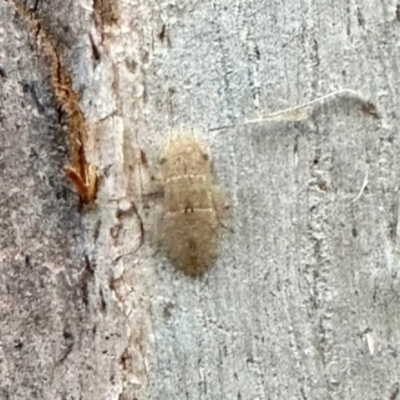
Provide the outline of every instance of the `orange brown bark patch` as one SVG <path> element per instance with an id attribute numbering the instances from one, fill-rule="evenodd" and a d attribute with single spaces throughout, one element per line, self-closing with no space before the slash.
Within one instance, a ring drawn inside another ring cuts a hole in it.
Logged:
<path id="1" fill-rule="evenodd" d="M 97 174 L 95 167 L 87 162 L 85 151 L 85 145 L 87 141 L 88 133 L 85 118 L 79 104 L 79 97 L 72 87 L 72 80 L 66 68 L 62 63 L 58 54 L 56 48 L 35 16 L 21 4 L 14 2 L 14 5 L 21 16 L 30 26 L 32 31 L 40 43 L 45 53 L 49 60 L 52 86 L 57 100 L 66 117 L 68 128 L 68 137 L 69 159 L 68 165 L 65 168 L 66 175 L 77 191 L 82 202 L 86 204 L 93 203 L 96 197 L 98 182 Z"/>

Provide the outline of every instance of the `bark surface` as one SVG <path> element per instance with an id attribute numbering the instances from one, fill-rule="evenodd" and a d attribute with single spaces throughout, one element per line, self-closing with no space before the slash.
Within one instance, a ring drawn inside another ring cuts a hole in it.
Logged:
<path id="1" fill-rule="evenodd" d="M 0 0 L 0 399 L 302 399 L 380 399 L 395 400 L 399 395 L 400 308 L 399 197 L 400 167 L 400 138 L 398 127 L 400 77 L 398 73 L 400 25 L 400 7 L 393 1 L 343 2 L 246 0 L 241 2 L 191 1 L 34 1 Z M 196 280 L 181 273 L 157 249 L 157 223 L 160 206 L 157 184 L 157 159 L 172 129 L 183 126 L 194 131 L 208 144 L 218 185 L 227 196 L 231 209 L 219 242 L 216 264 Z M 59 101 L 59 90 L 77 94 L 87 134 L 84 140 L 86 161 L 97 168 L 99 187 L 95 204 L 83 205 L 62 170 L 71 159 L 71 124 Z M 309 114 L 244 125 L 244 121 L 307 101 L 344 87 L 351 88 L 376 105 L 379 119 L 360 108 L 360 102 L 342 96 L 312 109 Z M 54 84 L 58 72 L 46 51 L 46 40 L 54 47 L 58 61 L 71 76 L 71 85 Z"/>

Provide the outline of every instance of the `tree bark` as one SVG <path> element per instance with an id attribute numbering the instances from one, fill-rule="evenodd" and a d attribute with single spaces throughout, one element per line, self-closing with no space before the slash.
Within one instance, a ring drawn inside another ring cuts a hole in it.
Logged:
<path id="1" fill-rule="evenodd" d="M 0 399 L 389 399 L 399 398 L 400 303 L 399 293 L 399 218 L 400 142 L 396 121 L 399 112 L 398 37 L 400 29 L 400 11 L 394 2 L 242 1 L 213 2 L 73 1 L 0 1 Z M 191 278 L 174 267 L 154 245 L 160 204 L 152 178 L 157 178 L 157 160 L 171 131 L 181 126 L 196 132 L 209 145 L 218 187 L 224 190 L 231 209 L 218 244 L 216 264 L 201 277 Z M 78 144 L 84 146 L 86 163 L 97 167 L 98 187 L 96 202 L 84 205 L 63 171 L 74 156 L 71 116 L 60 101 L 60 92 L 74 94 L 86 130 Z M 340 97 L 322 104 L 299 118 L 289 114 L 277 120 L 243 124 L 248 120 L 307 101 L 346 86 L 377 105 L 378 119 L 353 99 Z M 60 65 L 69 73 L 71 84 L 60 82 Z M 56 53 L 56 69 L 48 48 Z"/>

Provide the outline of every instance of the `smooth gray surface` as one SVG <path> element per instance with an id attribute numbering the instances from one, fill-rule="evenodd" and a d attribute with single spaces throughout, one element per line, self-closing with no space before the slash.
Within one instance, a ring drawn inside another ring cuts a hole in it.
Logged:
<path id="1" fill-rule="evenodd" d="M 88 157 L 100 168 L 101 184 L 96 208 L 77 214 L 75 200 L 61 174 L 65 150 L 55 156 L 54 129 L 61 135 L 49 84 L 46 62 L 24 24 L 5 1 L 0 2 L 0 64 L 8 78 L 1 78 L 2 150 L 3 171 L 1 176 L 2 238 L 1 297 L 9 312 L 1 323 L 1 382 L 4 398 L 33 398 L 32 382 L 37 382 L 38 398 L 131 399 L 391 399 L 397 398 L 400 336 L 398 205 L 400 139 L 396 122 L 399 107 L 398 70 L 400 26 L 395 2 L 243 1 L 120 2 L 117 25 L 95 25 L 91 3 L 64 3 L 59 15 L 44 4 L 36 12 L 44 18 L 73 77 L 92 135 Z M 157 157 L 170 129 L 182 124 L 198 132 L 209 144 L 219 185 L 226 191 L 232 209 L 220 242 L 218 262 L 200 281 L 179 274 L 151 244 L 159 204 L 148 200 Z M 304 102 L 343 87 L 352 88 L 377 104 L 379 120 L 360 111 L 359 104 L 342 98 L 315 109 L 310 117 L 300 122 L 278 121 L 242 126 L 244 120 Z M 19 271 L 11 273 L 14 258 L 24 265 L 26 253 L 38 263 L 33 276 L 36 283 L 53 264 L 58 268 L 36 292 L 20 283 L 21 293 L 33 293 L 36 304 L 11 287 L 28 279 Z M 97 265 L 89 288 L 89 306 L 74 293 L 85 254 Z M 79 340 L 60 368 L 53 366 L 61 352 L 64 321 L 68 321 Z M 27 330 L 17 307 L 49 317 L 41 330 Z M 18 365 L 12 344 L 22 333 L 33 332 L 25 348 L 32 349 Z M 37 96 L 45 111 L 40 113 L 32 98 L 20 87 L 18 81 L 40 82 Z M 31 146 L 43 157 L 33 170 L 23 156 Z M 140 249 L 140 228 L 133 202 L 146 229 L 146 242 Z M 53 176 L 65 195 L 56 199 L 57 192 L 43 177 Z M 61 375 L 58 380 L 46 381 L 41 375 L 43 367 Z M 89 32 L 101 54 L 100 60 L 93 61 Z M 40 222 L 33 228 L 21 214 L 24 209 Z M 29 243 L 33 231 L 46 250 Z M 16 203 L 11 195 L 17 186 L 21 203 Z M 148 157 L 148 166 L 141 164 L 140 150 Z M 13 232 L 19 232 L 19 246 L 13 245 Z M 69 286 L 61 286 L 62 276 L 69 276 Z M 60 309 L 73 310 L 66 320 Z M 209 130 L 227 125 L 235 125 L 224 130 Z M 17 121 L 24 134 L 18 139 Z"/>
<path id="2" fill-rule="evenodd" d="M 220 3 L 188 1 L 178 9 L 163 9 L 163 19 L 167 24 L 171 45 L 168 49 L 156 44 L 147 77 L 148 106 L 154 132 L 162 132 L 164 125 L 184 124 L 201 130 L 210 145 L 219 182 L 227 190 L 232 206 L 232 215 L 228 224 L 234 231 L 224 233 L 217 266 L 200 282 L 189 281 L 169 268 L 164 272 L 158 266 L 152 305 L 153 321 L 150 352 L 151 398 L 213 399 L 387 399 L 397 388 L 399 365 L 399 276 L 398 232 L 399 137 L 395 120 L 398 107 L 398 67 L 400 22 L 395 19 L 395 4 L 329 2 L 268 1 Z M 271 122 L 209 132 L 208 129 L 257 117 L 264 110 L 273 111 L 303 102 L 343 87 L 354 89 L 376 102 L 381 118 L 377 120 L 362 113 L 354 102 L 341 99 L 316 109 L 308 120 L 300 122 Z M 165 99 L 160 107 L 160 89 L 174 89 L 172 114 Z M 367 176 L 368 184 L 361 196 L 357 198 Z"/>

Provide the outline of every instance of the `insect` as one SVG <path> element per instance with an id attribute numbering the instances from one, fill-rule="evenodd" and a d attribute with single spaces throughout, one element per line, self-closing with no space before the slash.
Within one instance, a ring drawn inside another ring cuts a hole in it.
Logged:
<path id="1" fill-rule="evenodd" d="M 189 130 L 181 128 L 172 133 L 160 159 L 160 168 L 162 184 L 164 189 L 164 208 L 160 223 L 161 236 L 160 240 L 162 249 L 175 266 L 186 274 L 193 277 L 200 276 L 212 265 L 216 257 L 217 243 L 217 238 L 222 226 L 220 222 L 226 208 L 226 204 L 224 196 L 213 180 L 210 158 L 205 146 L 196 135 Z"/>

